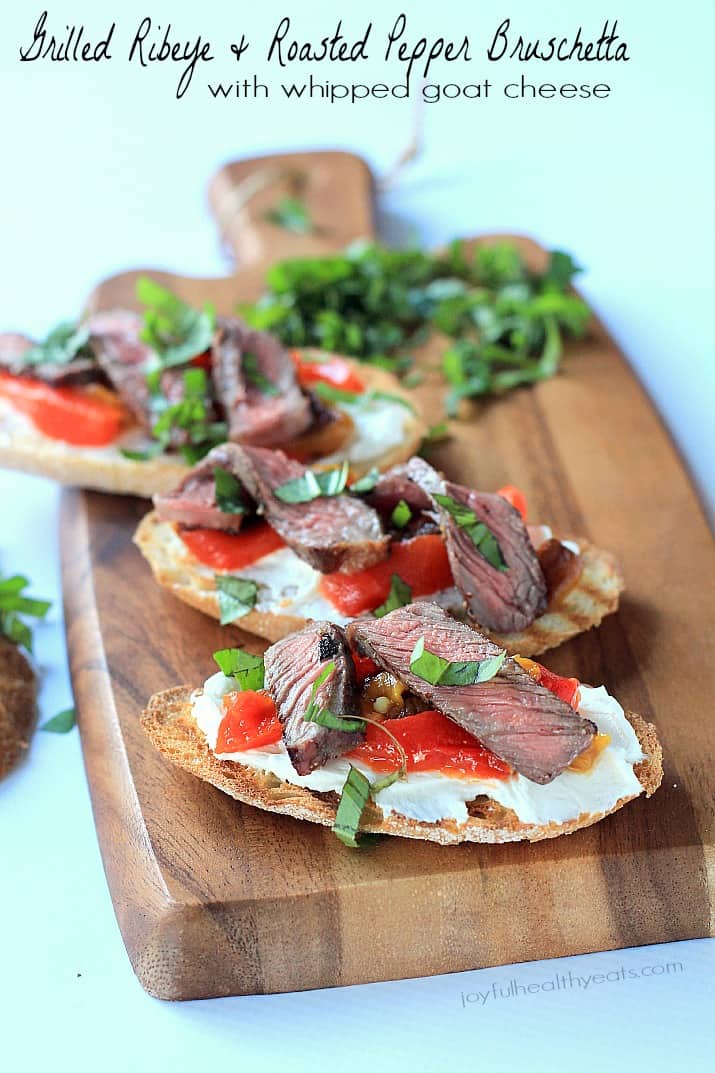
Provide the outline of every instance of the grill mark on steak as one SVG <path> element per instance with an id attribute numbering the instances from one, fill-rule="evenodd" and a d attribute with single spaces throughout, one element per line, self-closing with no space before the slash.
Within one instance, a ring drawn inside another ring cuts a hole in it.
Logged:
<path id="1" fill-rule="evenodd" d="M 439 508 L 442 528 L 455 583 L 464 596 L 467 613 L 475 623 L 499 632 L 519 631 L 528 627 L 547 608 L 547 587 L 538 558 L 520 514 L 501 496 L 470 490 L 461 485 L 445 482 L 445 494 L 474 512 L 478 520 L 484 522 L 498 542 L 508 570 L 501 571 L 492 566 L 479 552 L 465 528 L 460 526 L 443 508 Z"/>
<path id="2" fill-rule="evenodd" d="M 189 528 L 207 528 L 237 533 L 251 509 L 249 498 L 241 484 L 241 494 L 247 505 L 247 513 L 242 514 L 224 513 L 217 504 L 216 493 L 215 469 L 222 469 L 240 480 L 239 475 L 234 472 L 234 460 L 230 443 L 213 448 L 200 463 L 192 469 L 176 488 L 169 493 L 153 497 L 154 506 L 162 521 L 180 524 Z"/>
<path id="3" fill-rule="evenodd" d="M 335 671 L 317 690 L 314 699 L 318 705 L 341 717 L 359 717 L 358 691 L 353 663 L 343 629 L 330 622 L 313 622 L 302 630 L 283 639 L 270 647 L 265 654 L 265 684 L 274 700 L 283 729 L 283 740 L 297 774 L 306 775 L 329 760 L 345 754 L 357 746 L 363 738 L 363 732 L 345 732 L 305 721 L 304 716 L 312 697 L 313 685 L 329 660 L 335 663 Z"/>
<path id="4" fill-rule="evenodd" d="M 435 604 L 419 603 L 400 608 L 379 619 L 356 619 L 347 628 L 348 641 L 406 684 L 408 688 L 469 732 L 527 779 L 542 784 L 550 782 L 589 745 L 596 731 L 594 724 L 575 713 L 568 705 L 535 681 L 512 659 L 507 657 L 495 679 L 480 684 L 449 687 L 429 684 L 410 671 L 410 660 L 415 644 L 422 637 L 427 650 L 453 662 L 480 660 L 499 654 L 500 648 L 468 626 L 453 620 Z"/>
<path id="5" fill-rule="evenodd" d="M 322 573 L 337 571 L 356 572 L 386 558 L 390 539 L 383 533 L 377 513 L 357 498 L 344 494 L 331 497 L 321 497 L 306 503 L 289 504 L 281 501 L 274 494 L 276 488 L 288 481 L 302 477 L 308 469 L 279 451 L 233 444 L 234 471 L 255 501 L 260 504 L 266 520 L 298 556 Z"/>
<path id="6" fill-rule="evenodd" d="M 311 401 L 298 384 L 292 359 L 279 341 L 270 334 L 254 331 L 237 319 L 220 318 L 212 349 L 212 376 L 217 398 L 224 410 L 229 426 L 229 438 L 234 441 L 260 446 L 270 446 L 288 441 L 304 432 L 311 423 L 313 416 Z M 256 369 L 250 370 L 246 364 L 248 355 L 252 356 Z M 260 380 L 265 380 L 274 389 L 267 392 Z"/>

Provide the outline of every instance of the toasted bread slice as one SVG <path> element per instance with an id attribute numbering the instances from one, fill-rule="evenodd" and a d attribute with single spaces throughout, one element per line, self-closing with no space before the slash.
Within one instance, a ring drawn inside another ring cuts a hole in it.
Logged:
<path id="1" fill-rule="evenodd" d="M 154 494 L 169 493 L 191 469 L 180 456 L 166 454 L 143 462 L 124 457 L 117 445 L 97 448 L 74 446 L 49 437 L 38 431 L 29 419 L 19 413 L 4 399 L 0 398 L 0 466 L 48 477 L 62 484 L 121 494 L 130 494 L 148 498 Z M 351 462 L 351 472 L 359 477 L 374 466 L 385 469 L 406 460 L 416 452 L 427 428 L 410 394 L 403 389 L 395 376 L 375 366 L 351 362 L 368 391 L 384 392 L 406 402 L 402 442 L 375 456 L 370 449 L 372 445 L 356 430 L 353 439 L 345 444 L 346 454 L 355 453 L 355 460 Z"/>
<path id="2" fill-rule="evenodd" d="M 583 569 L 577 585 L 563 598 L 557 607 L 541 616 L 524 632 L 504 635 L 481 630 L 510 653 L 526 656 L 536 655 L 556 646 L 576 635 L 598 625 L 606 614 L 616 610 L 623 582 L 613 556 L 580 539 L 579 546 L 583 561 Z M 133 539 L 149 563 L 157 582 L 184 602 L 216 619 L 220 619 L 219 604 L 212 573 L 198 564 L 181 540 L 173 526 L 160 520 L 155 512 L 150 512 L 142 519 Z M 242 628 L 270 641 L 275 641 L 303 627 L 307 620 L 295 614 L 254 611 L 239 620 Z"/>
<path id="3" fill-rule="evenodd" d="M 36 691 L 37 687 L 35 674 L 29 662 L 16 645 L 0 635 L 0 779 L 12 769 L 29 746 L 29 741 L 37 719 Z"/>
<path id="4" fill-rule="evenodd" d="M 238 800 L 258 808 L 325 825 L 333 825 L 337 807 L 336 794 L 323 794 L 285 782 L 273 774 L 217 758 L 208 746 L 193 717 L 191 705 L 192 688 L 185 686 L 161 692 L 152 697 L 141 719 L 143 728 L 153 743 L 169 760 Z M 573 821 L 537 826 L 521 823 L 514 812 L 493 801 L 481 798 L 469 805 L 470 818 L 462 825 L 453 820 L 425 823 L 393 813 L 385 815 L 375 803 L 370 802 L 363 815 L 361 830 L 370 833 L 396 835 L 436 842 L 445 845 L 463 842 L 500 843 L 523 840 L 536 841 L 568 834 L 597 822 L 638 795 L 621 798 L 608 812 L 582 814 Z M 627 712 L 627 716 L 638 737 L 645 759 L 635 766 L 635 773 L 648 797 L 657 789 L 662 779 L 662 750 L 654 727 L 636 714 Z"/>

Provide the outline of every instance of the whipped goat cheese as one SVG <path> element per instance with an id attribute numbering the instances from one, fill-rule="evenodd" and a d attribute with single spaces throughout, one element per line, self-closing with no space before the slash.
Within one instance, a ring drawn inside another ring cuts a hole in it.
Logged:
<path id="1" fill-rule="evenodd" d="M 397 813 L 417 821 L 434 822 L 448 818 L 462 824 L 468 819 L 467 803 L 482 794 L 514 811 L 521 823 L 537 825 L 568 822 L 582 815 L 609 811 L 621 798 L 639 795 L 644 790 L 634 772 L 634 765 L 644 758 L 636 735 L 618 702 L 602 687 L 581 686 L 579 714 L 592 720 L 600 732 L 611 735 L 611 741 L 587 772 L 564 771 L 549 784 L 539 785 L 517 774 L 505 779 L 452 777 L 444 773 L 416 772 L 384 789 L 375 800 L 384 813 Z M 271 772 L 288 783 L 320 792 L 341 791 L 351 762 L 341 757 L 304 776 L 297 775 L 282 742 L 263 748 L 228 754 L 216 754 L 218 758 Z M 203 689 L 194 694 L 192 705 L 193 715 L 210 748 L 215 750 L 220 724 L 223 718 L 222 697 L 236 688 L 235 680 L 218 673 L 207 680 Z M 369 765 L 357 760 L 352 764 L 372 780 L 380 776 Z"/>

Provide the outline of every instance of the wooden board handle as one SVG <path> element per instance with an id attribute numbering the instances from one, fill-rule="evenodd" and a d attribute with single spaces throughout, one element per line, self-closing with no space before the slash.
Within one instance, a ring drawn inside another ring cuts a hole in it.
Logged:
<path id="1" fill-rule="evenodd" d="M 280 258 L 324 255 L 338 251 L 357 239 L 374 238 L 373 199 L 373 179 L 367 164 L 359 157 L 343 152 L 309 152 L 260 157 L 228 163 L 217 172 L 210 183 L 208 192 L 211 209 L 226 247 L 241 266 L 270 263 Z M 269 216 L 284 197 L 297 197 L 306 207 L 310 223 L 310 232 L 297 233 L 270 221 Z"/>

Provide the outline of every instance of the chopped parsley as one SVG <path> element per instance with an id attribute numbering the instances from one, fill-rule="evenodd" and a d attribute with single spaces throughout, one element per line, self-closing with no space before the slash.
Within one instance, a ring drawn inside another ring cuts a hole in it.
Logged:
<path id="1" fill-rule="evenodd" d="M 398 528 L 404 528 L 413 517 L 411 509 L 405 500 L 401 499 L 396 505 L 391 514 L 391 521 L 394 526 Z"/>

